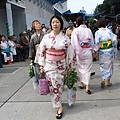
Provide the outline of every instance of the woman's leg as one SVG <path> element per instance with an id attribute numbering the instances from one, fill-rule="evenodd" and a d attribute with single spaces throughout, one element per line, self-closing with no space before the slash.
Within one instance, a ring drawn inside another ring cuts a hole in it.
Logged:
<path id="1" fill-rule="evenodd" d="M 49 84 L 49 88 L 52 102 L 53 108 L 57 108 L 57 111 L 56 118 L 61 118 L 63 109 L 62 106 L 62 97 L 61 99 L 62 96 L 64 84 L 64 76 L 59 73 L 55 71 L 51 72 L 47 72 L 46 74 L 46 78 L 48 79 Z"/>
<path id="2" fill-rule="evenodd" d="M 2 53 L 4 57 L 4 62 L 7 63 L 8 57 L 7 59 L 7 54 L 3 52 Z"/>
<path id="3" fill-rule="evenodd" d="M 10 51 L 10 59 L 13 63 L 13 55 Z"/>

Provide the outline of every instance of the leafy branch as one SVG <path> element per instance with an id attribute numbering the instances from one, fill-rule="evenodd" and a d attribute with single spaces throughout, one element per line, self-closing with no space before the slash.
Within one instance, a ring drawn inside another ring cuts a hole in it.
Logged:
<path id="1" fill-rule="evenodd" d="M 72 87 L 74 91 L 78 91 L 77 90 L 75 86 L 74 87 L 75 83 L 77 83 L 78 78 L 77 73 L 75 68 L 74 67 L 71 71 L 67 72 L 67 75 L 65 77 L 65 83 L 69 89 L 72 89 Z"/>

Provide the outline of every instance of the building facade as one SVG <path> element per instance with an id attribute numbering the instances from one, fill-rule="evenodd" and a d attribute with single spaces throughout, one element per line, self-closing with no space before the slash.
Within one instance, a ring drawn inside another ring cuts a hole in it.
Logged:
<path id="1" fill-rule="evenodd" d="M 0 34 L 5 34 L 3 35 L 7 36 L 15 34 L 18 38 L 20 32 L 30 29 L 31 29 L 31 25 L 32 21 L 36 19 L 43 23 L 48 27 L 49 27 L 49 23 L 50 19 L 55 13 L 55 9 L 56 9 L 61 13 L 65 12 L 67 9 L 67 0 L 7 0 L 5 4 L 1 5 L 0 6 Z M 65 20 L 64 17 L 63 19 Z"/>

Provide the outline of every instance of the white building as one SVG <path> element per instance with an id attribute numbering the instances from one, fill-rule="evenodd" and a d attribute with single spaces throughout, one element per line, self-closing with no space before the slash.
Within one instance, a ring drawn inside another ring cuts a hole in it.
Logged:
<path id="1" fill-rule="evenodd" d="M 7 36 L 15 34 L 18 38 L 20 32 L 24 31 L 28 29 L 31 29 L 31 25 L 32 21 L 36 19 L 43 23 L 48 27 L 49 27 L 49 22 L 51 17 L 55 14 L 55 10 L 53 9 L 58 9 L 56 10 L 62 13 L 66 11 L 67 9 L 67 0 L 5 0 L 7 1 L 3 4 L 0 3 L 0 34 Z"/>

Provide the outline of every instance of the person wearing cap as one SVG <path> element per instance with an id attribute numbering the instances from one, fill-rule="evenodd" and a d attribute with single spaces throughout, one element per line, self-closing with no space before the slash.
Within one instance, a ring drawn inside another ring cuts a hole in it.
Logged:
<path id="1" fill-rule="evenodd" d="M 27 33 L 28 32 L 24 31 L 21 33 L 20 40 L 20 45 L 23 46 L 23 47 L 25 51 L 24 58 L 28 58 L 29 44 L 29 42 L 27 38 Z"/>
<path id="2" fill-rule="evenodd" d="M 66 31 L 66 35 L 71 39 L 71 35 L 74 28 L 74 24 L 71 20 L 68 24 L 68 27 Z"/>

